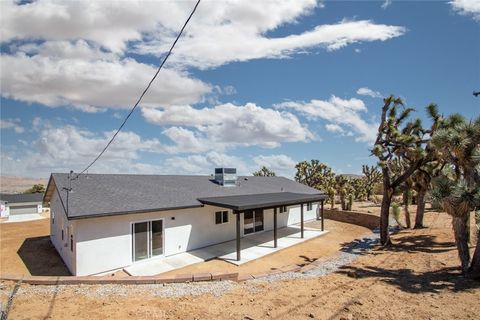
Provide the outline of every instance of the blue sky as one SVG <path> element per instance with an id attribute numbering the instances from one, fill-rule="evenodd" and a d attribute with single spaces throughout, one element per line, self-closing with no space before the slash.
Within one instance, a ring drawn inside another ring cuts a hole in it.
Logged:
<path id="1" fill-rule="evenodd" d="M 234 166 L 243 174 L 248 174 L 264 164 L 282 175 L 293 176 L 295 162 L 317 158 L 341 173 L 359 173 L 363 164 L 375 164 L 369 150 L 374 138 L 383 96 L 393 94 L 401 96 L 407 105 L 418 109 L 416 115 L 426 120 L 424 107 L 434 101 L 444 114 L 459 112 L 468 118 L 479 115 L 480 100 L 472 95 L 480 86 L 480 2 L 464 0 L 447 2 L 433 1 L 281 1 L 209 1 L 203 0 L 169 61 L 145 99 L 104 157 L 91 168 L 90 172 L 182 174 L 211 174 L 215 166 Z M 116 129 L 152 75 L 159 60 L 166 51 L 193 6 L 193 1 L 113 4 L 109 2 L 75 3 L 50 3 L 42 0 L 25 4 L 3 1 L 2 5 L 1 108 L 1 175 L 45 177 L 51 172 L 80 171 L 96 156 Z"/>

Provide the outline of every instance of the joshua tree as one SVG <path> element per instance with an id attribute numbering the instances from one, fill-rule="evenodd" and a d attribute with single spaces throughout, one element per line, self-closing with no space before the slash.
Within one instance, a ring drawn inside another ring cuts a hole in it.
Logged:
<path id="1" fill-rule="evenodd" d="M 336 191 L 340 198 L 341 208 L 342 210 L 346 210 L 346 199 L 348 192 L 347 190 L 348 180 L 346 177 L 339 175 L 335 177 L 336 183 L 335 187 Z"/>
<path id="2" fill-rule="evenodd" d="M 268 177 L 272 176 L 276 176 L 275 172 L 271 170 L 264 166 L 263 166 L 257 171 L 253 172 L 253 176 L 268 176 Z"/>
<path id="3" fill-rule="evenodd" d="M 440 200 L 445 211 L 452 216 L 452 224 L 463 273 L 480 279 L 480 241 L 478 237 L 475 251 L 470 265 L 470 257 L 468 245 L 468 223 L 471 211 L 479 210 L 480 204 L 480 117 L 471 122 L 467 122 L 462 116 L 455 114 L 446 119 L 445 123 L 432 137 L 433 144 L 442 157 L 453 170 L 453 176 L 443 173 L 436 180 L 433 194 Z M 477 211 L 476 215 L 480 220 L 480 215 Z M 480 228 L 476 234 L 480 235 Z"/>
<path id="4" fill-rule="evenodd" d="M 431 187 L 431 182 L 433 178 L 439 175 L 442 171 L 444 166 L 438 161 L 433 161 L 424 165 L 412 175 L 413 188 L 417 193 L 416 201 L 417 205 L 417 208 L 414 228 L 416 229 L 424 227 L 423 222 L 425 207 L 425 197 L 428 191 Z"/>
<path id="5" fill-rule="evenodd" d="M 353 190 L 353 195 L 355 200 L 364 201 L 367 199 L 368 189 L 367 183 L 365 177 L 361 177 L 363 178 L 354 178 L 350 180 Z"/>
<path id="6" fill-rule="evenodd" d="M 374 188 L 376 184 L 381 182 L 382 180 L 382 174 L 378 169 L 376 166 L 372 166 L 364 165 L 362 167 L 362 171 L 364 175 L 365 187 L 367 195 L 367 200 L 370 200 L 371 195 L 372 195 Z"/>
<path id="7" fill-rule="evenodd" d="M 335 174 L 330 167 L 322 163 L 318 160 L 312 160 L 309 162 L 305 161 L 299 162 L 296 166 L 297 171 L 295 176 L 295 180 L 308 186 L 316 188 L 325 192 L 328 194 L 332 210 L 334 207 L 335 201 Z"/>
<path id="8" fill-rule="evenodd" d="M 413 110 L 410 108 L 405 108 L 401 99 L 391 96 L 384 99 L 384 105 L 382 109 L 381 120 L 378 130 L 377 138 L 373 148 L 372 152 L 379 160 L 379 165 L 382 171 L 383 177 L 383 194 L 380 221 L 380 236 L 382 245 L 388 245 L 391 243 L 388 230 L 388 225 L 389 211 L 392 197 L 397 188 L 402 184 L 419 168 L 428 161 L 427 157 L 430 147 L 429 145 L 430 141 L 429 136 L 433 133 L 434 124 L 430 130 L 424 130 L 419 119 L 403 124 Z M 402 169 L 398 170 L 398 166 L 395 166 L 395 161 L 403 163 Z M 398 113 L 400 107 L 402 110 Z"/>

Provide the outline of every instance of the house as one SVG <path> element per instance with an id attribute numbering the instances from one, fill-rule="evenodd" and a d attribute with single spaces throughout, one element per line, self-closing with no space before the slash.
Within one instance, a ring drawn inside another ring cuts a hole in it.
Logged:
<path id="1" fill-rule="evenodd" d="M 215 176 L 95 174 L 84 174 L 71 180 L 69 174 L 52 172 L 43 201 L 51 205 L 51 241 L 73 275 L 92 275 L 120 269 L 148 259 L 157 259 L 236 239 L 237 243 L 237 256 L 240 260 L 240 242 L 242 237 L 267 230 L 274 230 L 276 244 L 276 229 L 301 222 L 303 235 L 303 221 L 319 218 L 318 206 L 327 196 L 317 190 L 283 177 L 273 177 L 237 176 L 234 168 L 217 168 Z"/>
<path id="2" fill-rule="evenodd" d="M 0 194 L 0 207 L 1 205 L 0 217 L 13 217 L 21 215 L 38 214 L 42 213 L 42 207 L 43 193 L 32 193 L 30 194 Z"/>

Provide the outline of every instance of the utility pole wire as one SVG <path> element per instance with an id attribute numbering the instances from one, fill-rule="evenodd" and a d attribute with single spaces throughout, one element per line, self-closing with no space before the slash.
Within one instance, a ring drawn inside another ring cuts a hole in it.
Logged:
<path id="1" fill-rule="evenodd" d="M 115 133 L 107 144 L 99 154 L 88 166 L 75 176 L 75 178 L 69 178 L 72 179 L 77 179 L 80 175 L 84 173 L 103 155 L 114 140 L 118 134 L 122 129 L 141 101 L 147 92 L 159 73 L 162 68 L 171 54 L 177 42 L 181 36 L 183 32 L 196 10 L 201 0 L 198 0 L 189 16 L 180 31 L 165 57 L 159 66 L 156 72 L 140 96 L 131 110 Z"/>

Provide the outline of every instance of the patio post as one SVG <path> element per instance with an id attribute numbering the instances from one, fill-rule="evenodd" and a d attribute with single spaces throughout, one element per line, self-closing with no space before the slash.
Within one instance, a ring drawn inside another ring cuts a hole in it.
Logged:
<path id="1" fill-rule="evenodd" d="M 301 207 L 301 238 L 304 238 L 304 205 L 302 202 Z"/>
<path id="2" fill-rule="evenodd" d="M 324 231 L 324 200 L 322 200 L 321 203 L 321 230 Z"/>
<path id="3" fill-rule="evenodd" d="M 274 248 L 277 248 L 277 209 L 275 206 L 274 211 L 273 221 L 274 227 Z"/>
<path id="4" fill-rule="evenodd" d="M 234 211 L 234 213 L 236 216 L 236 245 L 237 257 L 237 261 L 240 261 L 241 259 L 241 252 L 240 233 L 240 212 L 238 211 Z"/>

